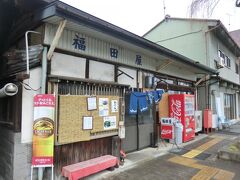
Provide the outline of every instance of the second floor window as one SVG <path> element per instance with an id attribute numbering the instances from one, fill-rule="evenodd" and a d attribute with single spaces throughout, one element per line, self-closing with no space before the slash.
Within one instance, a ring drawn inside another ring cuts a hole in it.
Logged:
<path id="1" fill-rule="evenodd" d="M 220 50 L 218 50 L 218 55 L 221 61 L 223 61 L 224 65 L 229 68 L 231 67 L 231 59 L 227 56 Z"/>
<path id="2" fill-rule="evenodd" d="M 227 55 L 225 58 L 225 65 L 230 68 L 231 66 L 231 61 L 229 57 Z"/>
<path id="3" fill-rule="evenodd" d="M 224 53 L 220 50 L 218 50 L 218 56 L 224 59 L 225 57 Z"/>

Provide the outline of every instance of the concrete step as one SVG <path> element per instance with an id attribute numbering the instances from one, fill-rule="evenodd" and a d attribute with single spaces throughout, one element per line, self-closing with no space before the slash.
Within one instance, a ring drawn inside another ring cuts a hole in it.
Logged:
<path id="1" fill-rule="evenodd" d="M 220 159 L 233 161 L 240 162 L 240 141 L 238 141 L 238 142 L 225 147 L 224 147 L 218 151 L 218 158 Z"/>
<path id="2" fill-rule="evenodd" d="M 240 139 L 237 143 L 237 148 L 240 149 Z"/>

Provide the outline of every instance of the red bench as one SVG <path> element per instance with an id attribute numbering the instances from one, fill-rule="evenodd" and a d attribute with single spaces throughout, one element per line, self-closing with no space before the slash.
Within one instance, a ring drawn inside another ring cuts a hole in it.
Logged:
<path id="1" fill-rule="evenodd" d="M 103 156 L 85 161 L 70 165 L 66 166 L 62 168 L 62 175 L 70 180 L 76 180 L 98 172 L 112 167 L 118 167 L 119 163 L 117 157 L 109 155 L 104 155 L 106 156 Z"/>

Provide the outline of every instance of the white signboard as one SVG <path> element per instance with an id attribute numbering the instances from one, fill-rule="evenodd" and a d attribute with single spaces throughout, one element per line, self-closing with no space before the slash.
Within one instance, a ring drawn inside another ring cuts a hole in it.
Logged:
<path id="1" fill-rule="evenodd" d="M 119 134 L 118 134 L 120 139 L 124 139 L 125 137 L 125 126 L 119 126 Z"/>
<path id="2" fill-rule="evenodd" d="M 93 129 L 93 117 L 91 116 L 84 116 L 83 119 L 83 130 L 89 130 Z"/>
<path id="3" fill-rule="evenodd" d="M 111 112 L 114 113 L 118 112 L 118 100 L 111 100 Z"/>
<path id="4" fill-rule="evenodd" d="M 99 116 L 108 116 L 109 114 L 109 102 L 108 98 L 99 98 Z"/>
<path id="5" fill-rule="evenodd" d="M 87 104 L 89 112 L 91 110 L 96 110 L 97 108 L 97 104 L 96 100 L 97 102 L 96 97 L 88 97 L 87 100 Z"/>
<path id="6" fill-rule="evenodd" d="M 115 129 L 117 128 L 117 123 L 116 116 L 107 116 L 103 118 L 104 122 L 103 121 L 104 130 Z"/>

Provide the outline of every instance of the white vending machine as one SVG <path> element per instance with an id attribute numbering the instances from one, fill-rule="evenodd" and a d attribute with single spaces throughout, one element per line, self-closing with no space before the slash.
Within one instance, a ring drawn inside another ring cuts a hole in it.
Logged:
<path id="1" fill-rule="evenodd" d="M 202 115 L 202 111 L 195 111 L 195 115 L 194 113 L 195 119 L 195 133 L 197 133 L 201 131 L 202 131 L 203 123 Z"/>

